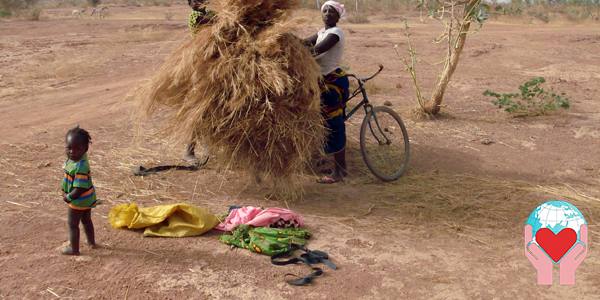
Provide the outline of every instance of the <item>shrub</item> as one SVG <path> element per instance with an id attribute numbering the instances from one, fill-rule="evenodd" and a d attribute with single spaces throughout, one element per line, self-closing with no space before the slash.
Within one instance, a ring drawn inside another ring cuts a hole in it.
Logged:
<path id="1" fill-rule="evenodd" d="M 22 14 L 25 18 L 26 20 L 33 21 L 39 21 L 41 16 L 42 10 L 42 9 L 38 7 L 34 7 L 23 11 Z"/>
<path id="2" fill-rule="evenodd" d="M 527 13 L 529 14 L 529 15 L 537 19 L 543 21 L 541 22 L 547 23 L 550 21 L 550 17 L 548 13 L 544 11 L 531 11 Z"/>
<path id="3" fill-rule="evenodd" d="M 93 7 L 94 7 L 98 6 L 101 2 L 101 0 L 87 0 L 88 4 Z"/>
<path id="4" fill-rule="evenodd" d="M 542 77 L 536 77 L 526 82 L 519 86 L 520 93 L 508 93 L 502 94 L 487 90 L 482 95 L 496 98 L 491 102 L 507 112 L 515 116 L 532 116 L 543 115 L 560 108 L 567 109 L 570 107 L 570 102 L 564 93 L 557 94 L 552 91 L 546 91 L 541 86 L 546 80 Z"/>
<path id="5" fill-rule="evenodd" d="M 564 13 L 569 21 L 579 21 L 594 17 L 593 16 L 593 14 L 589 6 L 568 6 L 564 9 Z"/>
<path id="6" fill-rule="evenodd" d="M 38 1 L 39 0 L 0 0 L 0 17 L 5 17 L 15 15 L 25 16 L 28 19 L 39 20 L 41 9 L 35 7 Z"/>

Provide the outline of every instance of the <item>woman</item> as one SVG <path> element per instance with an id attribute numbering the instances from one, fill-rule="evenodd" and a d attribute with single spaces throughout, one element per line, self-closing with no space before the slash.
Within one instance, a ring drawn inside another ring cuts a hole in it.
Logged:
<path id="1" fill-rule="evenodd" d="M 322 16 L 325 27 L 309 38 L 305 39 L 305 43 L 311 47 L 312 52 L 321 68 L 321 72 L 323 76 L 321 100 L 322 112 L 326 122 L 326 126 L 329 131 L 325 147 L 325 154 L 332 155 L 336 166 L 331 174 L 321 177 L 318 181 L 319 183 L 330 184 L 341 181 L 347 174 L 346 168 L 345 151 L 346 135 L 345 137 L 344 111 L 345 103 L 349 96 L 349 82 L 344 72 L 340 67 L 341 57 L 342 59 L 345 38 L 341 29 L 336 24 L 345 14 L 344 5 L 334 1 L 326 1 L 321 8 Z"/>

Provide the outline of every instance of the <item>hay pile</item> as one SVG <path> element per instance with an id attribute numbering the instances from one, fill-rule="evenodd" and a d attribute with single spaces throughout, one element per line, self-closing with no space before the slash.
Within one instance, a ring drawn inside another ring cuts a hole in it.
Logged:
<path id="1" fill-rule="evenodd" d="M 163 107 L 172 108 L 167 132 L 182 142 L 198 141 L 207 145 L 213 154 L 218 151 L 222 162 L 229 168 L 233 167 L 248 171 L 254 175 L 266 175 L 273 179 L 285 182 L 304 170 L 313 153 L 321 148 L 325 133 L 320 112 L 318 79 L 320 75 L 319 67 L 300 39 L 291 34 L 286 22 L 287 14 L 297 3 L 293 0 L 222 0 L 214 24 L 203 28 L 192 38 L 181 45 L 167 60 L 153 79 L 138 94 L 141 101 L 140 108 L 147 114 L 155 113 Z"/>

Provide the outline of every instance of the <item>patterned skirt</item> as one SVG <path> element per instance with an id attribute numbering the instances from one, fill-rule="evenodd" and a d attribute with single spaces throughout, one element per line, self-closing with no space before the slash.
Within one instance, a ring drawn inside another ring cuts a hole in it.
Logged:
<path id="1" fill-rule="evenodd" d="M 328 75 L 324 76 L 321 95 L 321 105 L 323 115 L 326 121 L 325 124 L 328 130 L 328 133 L 325 146 L 325 153 L 330 154 L 336 153 L 342 151 L 345 147 L 346 142 L 345 125 L 345 104 L 349 97 L 349 81 L 345 73 L 342 69 L 339 68 Z"/>

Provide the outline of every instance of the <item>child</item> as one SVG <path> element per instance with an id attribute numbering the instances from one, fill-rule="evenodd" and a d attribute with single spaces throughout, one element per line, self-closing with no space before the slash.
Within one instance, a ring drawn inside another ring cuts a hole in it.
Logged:
<path id="1" fill-rule="evenodd" d="M 96 248 L 93 225 L 91 217 L 91 208 L 95 207 L 96 203 L 96 199 L 95 190 L 92 181 L 87 155 L 88 147 L 91 142 L 91 137 L 87 131 L 78 126 L 69 130 L 66 135 L 66 151 L 67 159 L 64 165 L 65 174 L 62 183 L 63 199 L 68 205 L 68 216 L 69 236 L 70 246 L 65 247 L 61 253 L 65 255 L 79 255 L 79 242 L 80 238 L 79 223 L 83 223 L 84 228 L 88 243 L 92 248 Z"/>
<path id="2" fill-rule="evenodd" d="M 205 0 L 188 0 L 188 5 L 193 9 L 189 16 L 188 24 L 191 34 L 195 35 L 202 25 L 210 24 L 215 16 L 214 12 L 206 9 L 205 5 L 207 1 Z M 188 162 L 191 166 L 200 167 L 208 162 L 208 149 L 203 145 L 203 152 L 206 157 L 202 163 L 196 158 L 195 154 L 196 142 L 192 142 L 186 146 L 186 152 L 184 156 L 184 160 Z"/>

